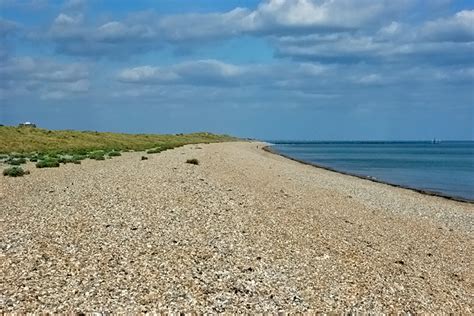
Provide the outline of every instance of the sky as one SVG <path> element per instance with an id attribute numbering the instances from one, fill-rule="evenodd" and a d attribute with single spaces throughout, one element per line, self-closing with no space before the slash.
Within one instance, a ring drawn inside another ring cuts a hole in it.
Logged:
<path id="1" fill-rule="evenodd" d="M 57 1 L 35 0 L 0 0 L 0 124 L 12 125 L 29 120 L 44 128 L 90 130 L 135 133 L 175 133 L 205 131 L 262 139 L 334 140 L 474 140 L 474 1 L 436 0 L 241 0 L 136 0 L 132 1 L 104 0 L 75 0 Z"/>

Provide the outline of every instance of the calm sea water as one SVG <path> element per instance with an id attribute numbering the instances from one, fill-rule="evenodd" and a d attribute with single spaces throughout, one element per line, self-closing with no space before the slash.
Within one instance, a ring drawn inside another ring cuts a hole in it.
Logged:
<path id="1" fill-rule="evenodd" d="M 276 151 L 294 158 L 354 174 L 373 177 L 386 182 L 414 188 L 438 192 L 446 195 L 474 200 L 474 142 L 451 142 L 447 141 L 434 144 L 429 142 L 284 142 L 273 141 L 274 147 Z"/>

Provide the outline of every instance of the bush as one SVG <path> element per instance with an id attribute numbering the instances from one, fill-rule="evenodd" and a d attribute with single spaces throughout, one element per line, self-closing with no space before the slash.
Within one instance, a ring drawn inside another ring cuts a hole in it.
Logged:
<path id="1" fill-rule="evenodd" d="M 43 160 L 39 161 L 36 165 L 37 168 L 55 168 L 60 166 L 60 164 L 58 160 L 54 159 L 46 159 L 48 160 Z"/>
<path id="2" fill-rule="evenodd" d="M 25 158 L 28 156 L 25 154 L 17 153 L 13 153 L 9 156 L 12 158 Z"/>
<path id="3" fill-rule="evenodd" d="M 67 157 L 60 157 L 58 160 L 58 162 L 63 164 L 72 163 L 72 159 Z"/>
<path id="4" fill-rule="evenodd" d="M 81 162 L 80 161 L 87 159 L 87 155 L 83 155 L 77 154 L 78 155 L 73 155 L 72 160 L 73 158 L 74 163 L 78 162 L 77 161 Z"/>
<path id="5" fill-rule="evenodd" d="M 100 151 L 96 152 L 93 152 L 89 154 L 89 158 L 95 160 L 105 160 L 104 152 Z"/>
<path id="6" fill-rule="evenodd" d="M 186 160 L 186 163 L 197 165 L 199 165 L 199 161 L 197 159 L 193 158 L 194 159 L 190 159 Z"/>
<path id="7" fill-rule="evenodd" d="M 6 162 L 6 163 L 11 165 L 18 166 L 22 164 L 25 164 L 27 162 L 25 158 L 9 158 Z"/>
<path id="8" fill-rule="evenodd" d="M 31 157 L 29 158 L 30 162 L 37 162 L 38 161 L 38 157 L 34 156 L 35 157 Z"/>
<path id="9" fill-rule="evenodd" d="M 108 155 L 110 157 L 116 157 L 121 156 L 121 153 L 117 151 L 111 151 L 113 152 L 109 152 Z"/>
<path id="10" fill-rule="evenodd" d="M 24 175 L 29 174 L 29 171 L 25 171 L 20 167 L 12 167 L 4 170 L 3 171 L 3 175 L 5 176 L 16 177 L 20 177 Z"/>
<path id="11" fill-rule="evenodd" d="M 146 151 L 147 154 L 152 154 L 159 153 L 163 151 L 164 151 L 164 150 L 158 147 L 158 148 L 151 149 Z"/>

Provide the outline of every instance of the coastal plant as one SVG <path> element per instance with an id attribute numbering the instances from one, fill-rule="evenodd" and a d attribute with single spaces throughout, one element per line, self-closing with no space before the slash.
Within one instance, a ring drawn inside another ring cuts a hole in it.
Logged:
<path id="1" fill-rule="evenodd" d="M 147 154 L 152 154 L 159 153 L 163 151 L 163 148 L 162 150 L 159 146 L 158 148 L 154 148 L 146 151 Z"/>
<path id="2" fill-rule="evenodd" d="M 58 162 L 63 164 L 72 163 L 72 158 L 68 157 L 60 157 L 58 160 Z"/>
<path id="3" fill-rule="evenodd" d="M 186 163 L 195 165 L 199 165 L 199 161 L 197 159 L 193 158 L 194 159 L 190 159 L 186 160 Z"/>
<path id="4" fill-rule="evenodd" d="M 72 159 L 74 164 L 80 164 L 81 161 L 87 159 L 87 155 L 83 155 L 77 154 L 75 155 L 73 155 Z"/>
<path id="5" fill-rule="evenodd" d="M 24 170 L 20 167 L 12 167 L 3 170 L 3 174 L 4 176 L 17 177 L 21 177 L 21 176 L 29 174 L 29 171 L 26 171 Z"/>
<path id="6" fill-rule="evenodd" d="M 18 159 L 19 158 L 26 158 L 27 156 L 25 154 L 21 153 L 11 153 L 10 156 L 10 158 Z"/>
<path id="7" fill-rule="evenodd" d="M 102 151 L 99 151 L 95 152 L 89 153 L 88 157 L 91 159 L 96 160 L 105 160 L 104 152 Z"/>
<path id="8" fill-rule="evenodd" d="M 112 151 L 108 153 L 108 156 L 111 157 L 116 157 L 121 156 L 121 153 L 118 151 Z"/>
<path id="9" fill-rule="evenodd" d="M 60 166 L 60 164 L 58 160 L 49 158 L 51 159 L 42 160 L 37 163 L 36 162 L 36 167 L 39 168 L 55 168 Z"/>
<path id="10" fill-rule="evenodd" d="M 12 158 L 7 159 L 6 163 L 11 165 L 18 166 L 22 164 L 25 164 L 27 162 L 25 158 L 21 157 L 23 158 L 14 158 L 10 157 Z"/>

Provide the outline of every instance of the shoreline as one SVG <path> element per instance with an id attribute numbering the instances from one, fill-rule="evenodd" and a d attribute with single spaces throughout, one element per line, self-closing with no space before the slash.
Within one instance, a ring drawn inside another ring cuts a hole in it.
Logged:
<path id="1" fill-rule="evenodd" d="M 334 168 L 321 165 L 316 163 L 310 162 L 296 158 L 290 156 L 279 152 L 272 148 L 273 145 L 268 145 L 263 147 L 262 146 L 262 150 L 294 161 L 302 164 L 312 166 L 316 168 L 323 169 L 329 171 L 370 181 L 387 185 L 398 188 L 406 189 L 425 195 L 438 197 L 453 201 L 471 204 L 474 204 L 474 199 L 469 199 L 461 197 L 453 196 L 448 195 L 441 192 L 433 191 L 422 189 L 415 188 L 403 185 L 396 184 L 375 178 L 370 176 L 366 176 L 344 171 L 339 170 Z"/>

